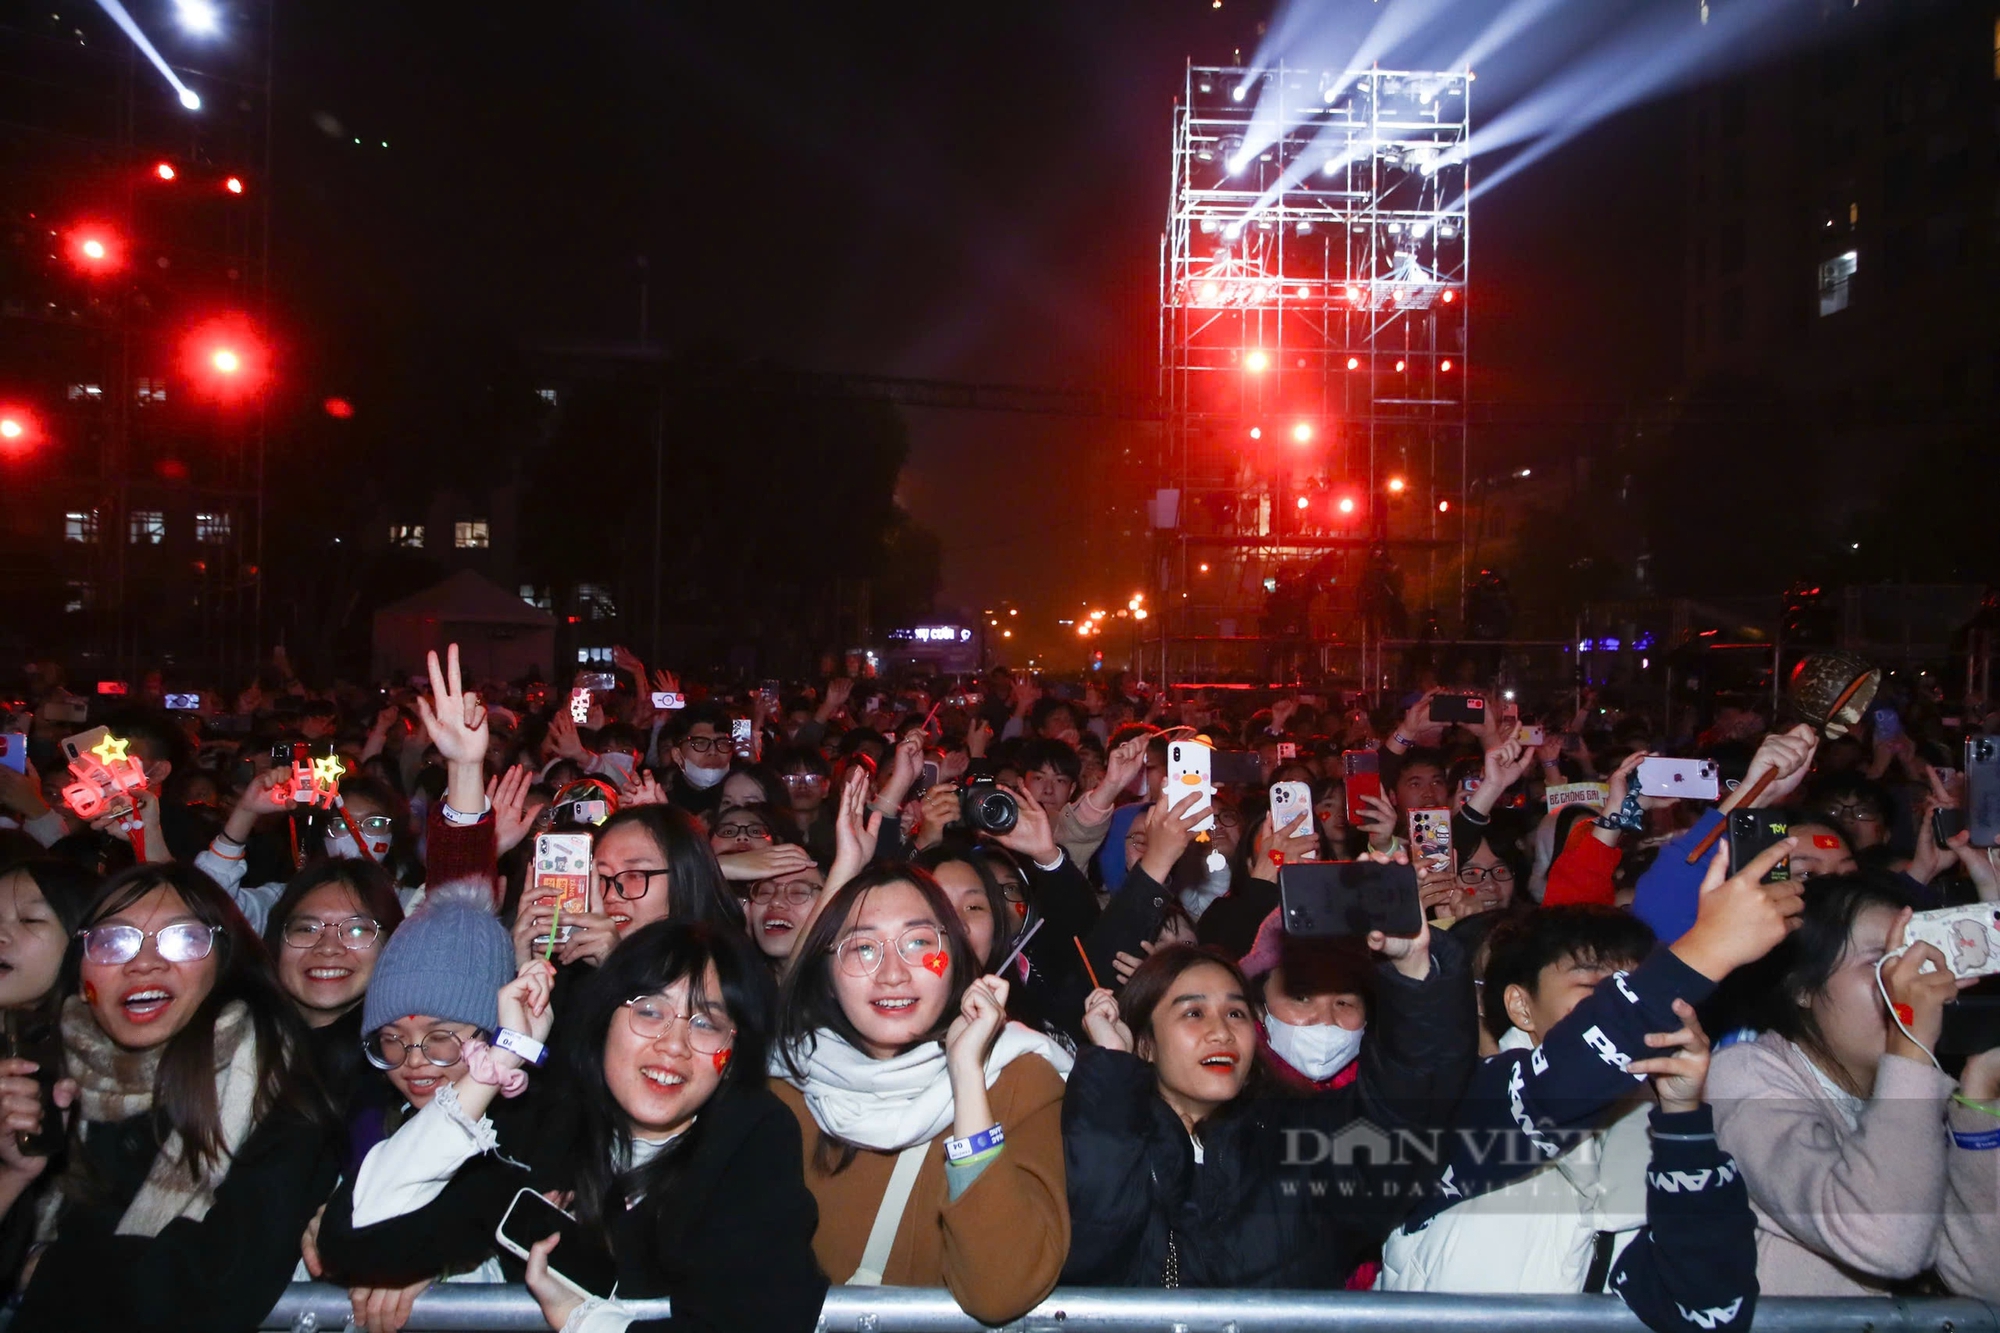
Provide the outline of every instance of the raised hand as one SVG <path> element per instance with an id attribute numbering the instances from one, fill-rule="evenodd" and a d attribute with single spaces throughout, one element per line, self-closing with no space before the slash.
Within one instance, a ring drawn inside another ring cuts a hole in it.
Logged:
<path id="1" fill-rule="evenodd" d="M 1085 1034 L 1093 1044 L 1101 1048 L 1129 1053 L 1133 1052 L 1133 1038 L 1129 1028 L 1120 1017 L 1115 995 L 1110 989 L 1101 987 L 1092 991 L 1085 1001 L 1082 1023 Z"/>
<path id="2" fill-rule="evenodd" d="M 1018 786 L 1006 788 L 1015 796 L 1019 811 L 1019 818 L 1014 828 L 1006 834 L 997 836 L 993 839 L 1007 849 L 1028 857 L 1037 865 L 1051 865 L 1060 854 L 1047 813 L 1034 798 Z"/>
<path id="3" fill-rule="evenodd" d="M 431 697 L 418 696 L 416 706 L 431 739 L 447 763 L 483 765 L 489 741 L 489 731 L 485 708 L 477 695 L 462 689 L 458 644 L 448 645 L 447 665 L 442 670 L 435 650 L 427 653 L 427 666 L 431 684 Z"/>
<path id="4" fill-rule="evenodd" d="M 548 735 L 559 756 L 581 763 L 589 759 L 590 753 L 581 741 L 576 724 L 566 706 L 557 711 L 550 721 Z"/>
<path id="5" fill-rule="evenodd" d="M 636 806 L 669 804 L 667 794 L 650 771 L 641 771 L 619 791 L 619 808 L 624 809 Z"/>
<path id="6" fill-rule="evenodd" d="M 948 1064 L 971 1070 L 983 1071 L 986 1055 L 1006 1021 L 1005 1004 L 1010 984 L 1000 976 L 983 976 L 974 979 L 967 988 L 961 1002 L 960 1013 L 947 1030 L 945 1051 Z"/>
<path id="7" fill-rule="evenodd" d="M 815 863 L 805 848 L 789 843 L 776 843 L 764 848 L 721 854 L 717 858 L 724 880 L 738 883 L 753 883 L 775 877 L 791 875 L 813 867 Z"/>
<path id="8" fill-rule="evenodd" d="M 1904 950 L 1881 966 L 1881 982 L 1903 1023 L 1890 1018 L 1886 1052 L 1924 1063 L 1935 1063 L 1933 1056 L 1942 1027 L 1944 1006 L 1956 999 L 1961 986 L 1942 953 L 1926 942 L 1906 943 L 1906 929 L 1914 910 L 1906 907 L 1898 914 L 1887 940 L 1888 953 Z"/>
<path id="9" fill-rule="evenodd" d="M 1140 868 L 1158 882 L 1164 884 L 1173 867 L 1194 837 L 1194 826 L 1209 816 L 1207 811 L 1197 812 L 1194 808 L 1201 798 L 1201 792 L 1190 792 L 1174 804 L 1171 789 L 1163 789 L 1160 798 L 1150 806 L 1143 817 L 1145 852 L 1139 863 Z"/>
<path id="10" fill-rule="evenodd" d="M 1369 836 L 1370 849 L 1385 851 L 1391 850 L 1399 837 L 1401 820 L 1393 804 L 1385 797 L 1373 794 L 1362 794 L 1362 804 L 1366 817 L 1360 825 Z"/>
<path id="11" fill-rule="evenodd" d="M 1746 795 L 1766 771 L 1773 773 L 1773 780 L 1757 799 L 1758 806 L 1767 807 L 1782 804 L 1803 783 L 1811 768 L 1820 739 L 1818 731 L 1808 723 L 1801 723 L 1785 732 L 1767 734 L 1754 755 L 1738 792 Z M 1718 807 L 1726 812 L 1741 804 L 1735 792 Z"/>
<path id="12" fill-rule="evenodd" d="M 1695 970 L 1717 983 L 1736 968 L 1762 957 L 1796 926 L 1802 906 L 1799 881 L 1789 880 L 1767 885 L 1759 881 L 1798 844 L 1795 837 L 1787 837 L 1757 855 L 1735 876 L 1728 873 L 1728 847 L 1719 846 L 1709 862 L 1700 892 L 1695 925 L 1671 946 L 1673 952 Z"/>
<path id="13" fill-rule="evenodd" d="M 846 776 L 840 795 L 834 823 L 836 854 L 826 877 L 826 890 L 822 898 L 829 900 L 846 883 L 860 873 L 874 857 L 882 819 L 881 813 L 868 811 L 869 774 L 857 764 Z"/>
<path id="14" fill-rule="evenodd" d="M 496 854 L 504 855 L 522 841 L 532 826 L 534 817 L 528 810 L 527 795 L 534 782 L 534 773 L 525 766 L 517 764 L 487 783 L 486 796 L 495 816 Z"/>

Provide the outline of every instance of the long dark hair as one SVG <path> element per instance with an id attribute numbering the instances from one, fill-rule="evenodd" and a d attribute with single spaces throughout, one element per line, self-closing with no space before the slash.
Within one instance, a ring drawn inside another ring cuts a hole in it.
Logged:
<path id="1" fill-rule="evenodd" d="M 906 864 L 888 864 L 869 868 L 840 889 L 823 908 L 794 952 L 794 964 L 782 992 L 776 1044 L 779 1058 L 789 1076 L 803 1081 L 817 1032 L 829 1030 L 859 1050 L 865 1042 L 840 1005 L 834 982 L 834 951 L 864 897 L 875 889 L 903 884 L 917 889 L 940 923 L 951 962 L 951 984 L 948 999 L 934 1028 L 918 1037 L 911 1045 L 942 1039 L 957 1015 L 966 989 L 983 972 L 969 940 L 946 894 L 928 872 Z"/>
<path id="2" fill-rule="evenodd" d="M 753 944 L 739 931 L 706 922 L 675 919 L 649 924 L 620 943 L 577 993 L 574 1039 L 562 1052 L 583 1116 L 572 1153 L 576 1215 L 588 1225 L 603 1227 L 623 1210 L 625 1198 L 640 1197 L 639 1208 L 657 1210 L 669 1204 L 673 1185 L 704 1135 L 707 1117 L 699 1116 L 679 1139 L 635 1172 L 620 1173 L 616 1164 L 630 1160 L 632 1141 L 627 1115 L 610 1092 L 603 1067 L 610 1024 L 620 1021 L 624 1004 L 637 996 L 657 994 L 684 978 L 699 989 L 710 965 L 715 968 L 722 1002 L 737 1032 L 716 1098 L 734 1089 L 763 1087 L 777 1003 L 771 973 Z"/>
<path id="3" fill-rule="evenodd" d="M 706 834 L 690 814 L 672 805 L 646 805 L 622 809 L 597 828 L 597 838 L 626 826 L 640 826 L 657 846 L 668 871 L 668 909 L 670 918 L 681 921 L 700 921 L 740 931 L 744 929 L 744 911 L 740 899 L 726 890 L 719 866 Z"/>
<path id="4" fill-rule="evenodd" d="M 157 889 L 172 889 L 197 921 L 217 929 L 214 940 L 215 982 L 184 1028 L 167 1041 L 155 1076 L 154 1115 L 162 1133 L 178 1132 L 183 1146 L 181 1166 L 199 1178 L 221 1163 L 225 1150 L 215 1087 L 215 1027 L 225 1007 L 238 999 L 246 1005 L 257 1045 L 257 1084 L 252 1113 L 255 1124 L 275 1110 L 285 1109 L 325 1129 L 335 1121 L 306 1051 L 302 1021 L 278 983 L 272 963 L 259 938 L 226 893 L 203 872 L 178 863 L 136 866 L 106 882 L 86 909 L 79 924 L 83 931 L 127 908 Z M 66 991 L 75 990 L 82 962 L 82 940 L 74 939 L 65 963 Z"/>
<path id="5" fill-rule="evenodd" d="M 49 856 L 16 862 L 0 868 L 0 879 L 15 874 L 26 875 L 34 884 L 60 924 L 65 939 L 72 938 L 98 885 L 97 877 L 74 861 Z M 56 983 L 37 1002 L 31 1011 L 36 1021 L 47 1022 L 57 1018 L 69 988 L 63 985 L 60 969 Z"/>
<path id="6" fill-rule="evenodd" d="M 1756 974 L 1765 983 L 1748 989 L 1755 996 L 1762 1027 L 1788 1039 L 1814 1056 L 1828 1074 L 1838 1077 L 1839 1066 L 1811 1010 L 1812 1000 L 1823 992 L 1848 951 L 1855 924 L 1862 912 L 1878 906 L 1896 912 L 1909 905 L 1907 899 L 1881 877 L 1864 872 L 1809 878 L 1802 890 L 1803 909 L 1797 926 L 1760 964 Z"/>

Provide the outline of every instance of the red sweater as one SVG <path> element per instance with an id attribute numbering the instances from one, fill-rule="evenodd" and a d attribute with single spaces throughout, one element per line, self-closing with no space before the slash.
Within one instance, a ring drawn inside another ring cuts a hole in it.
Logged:
<path id="1" fill-rule="evenodd" d="M 492 884 L 497 880 L 497 844 L 495 819 L 489 810 L 476 824 L 454 825 L 445 820 L 442 813 L 443 801 L 433 803 L 429 813 L 426 840 L 426 884 L 431 887 L 466 879 L 480 879 Z"/>
<path id="2" fill-rule="evenodd" d="M 1616 844 L 1607 845 L 1595 837 L 1593 824 L 1581 819 L 1572 829 L 1565 847 L 1559 851 L 1548 873 L 1543 899 L 1544 907 L 1587 903 L 1615 905 L 1613 875 L 1622 858 L 1622 850 Z"/>

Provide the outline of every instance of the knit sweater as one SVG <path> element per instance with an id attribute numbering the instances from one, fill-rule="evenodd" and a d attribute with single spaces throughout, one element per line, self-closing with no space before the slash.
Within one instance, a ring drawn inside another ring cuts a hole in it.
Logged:
<path id="1" fill-rule="evenodd" d="M 1767 1295 L 1881 1295 L 1896 1281 L 1933 1269 L 1954 1292 L 1991 1301 L 2000 1298 L 2000 1152 L 1956 1146 L 1946 1128 L 1971 1133 L 1996 1128 L 1994 1118 L 1947 1101 L 1954 1081 L 1931 1066 L 1890 1054 L 1881 1059 L 1872 1096 L 1864 1101 L 1834 1093 L 1793 1043 L 1770 1033 L 1715 1053 L 1708 1080 L 1721 1146 L 1742 1164 L 1758 1223 L 1759 1281 Z"/>
<path id="2" fill-rule="evenodd" d="M 1007 1133 L 1003 1151 L 956 1200 L 949 1200 L 943 1147 L 950 1130 L 931 1143 L 906 1206 L 883 1275 L 883 1285 L 948 1287 L 966 1312 L 985 1323 L 999 1325 L 1020 1317 L 1050 1294 L 1061 1271 L 1070 1241 L 1061 1123 L 1064 1083 L 1053 1066 L 1030 1054 L 1008 1063 L 988 1090 L 991 1111 Z M 815 1151 L 823 1136 L 799 1090 L 776 1080 L 771 1088 L 796 1114 L 805 1145 L 806 1183 L 818 1205 L 819 1223 L 813 1246 L 822 1269 L 834 1283 L 845 1283 L 855 1274 L 896 1161 L 896 1153 L 860 1150 L 845 1169 L 828 1174 Z"/>

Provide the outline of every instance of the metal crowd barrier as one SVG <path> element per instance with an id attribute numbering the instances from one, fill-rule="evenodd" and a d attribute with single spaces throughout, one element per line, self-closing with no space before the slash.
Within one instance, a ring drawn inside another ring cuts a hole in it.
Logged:
<path id="1" fill-rule="evenodd" d="M 1463 1296 L 1423 1293 L 1064 1289 L 1011 1326 L 1020 1333 L 1415 1333 L 1645 1333 L 1644 1325 L 1613 1295 Z M 1978 1299 L 1955 1298 L 1766 1298 L 1759 1301 L 1754 1316 L 1755 1333 L 2000 1333 L 2000 1310 Z M 986 1327 L 964 1313 L 945 1289 L 836 1287 L 830 1290 L 819 1325 L 820 1333 L 978 1333 Z M 437 1285 L 414 1302 L 410 1333 L 509 1333 L 548 1328 L 524 1286 L 454 1283 Z M 306 1333 L 338 1333 L 349 1316 L 347 1291 L 327 1284 L 294 1284 L 260 1327 Z M 634 1303 L 644 1317 L 664 1318 L 669 1302 Z"/>

